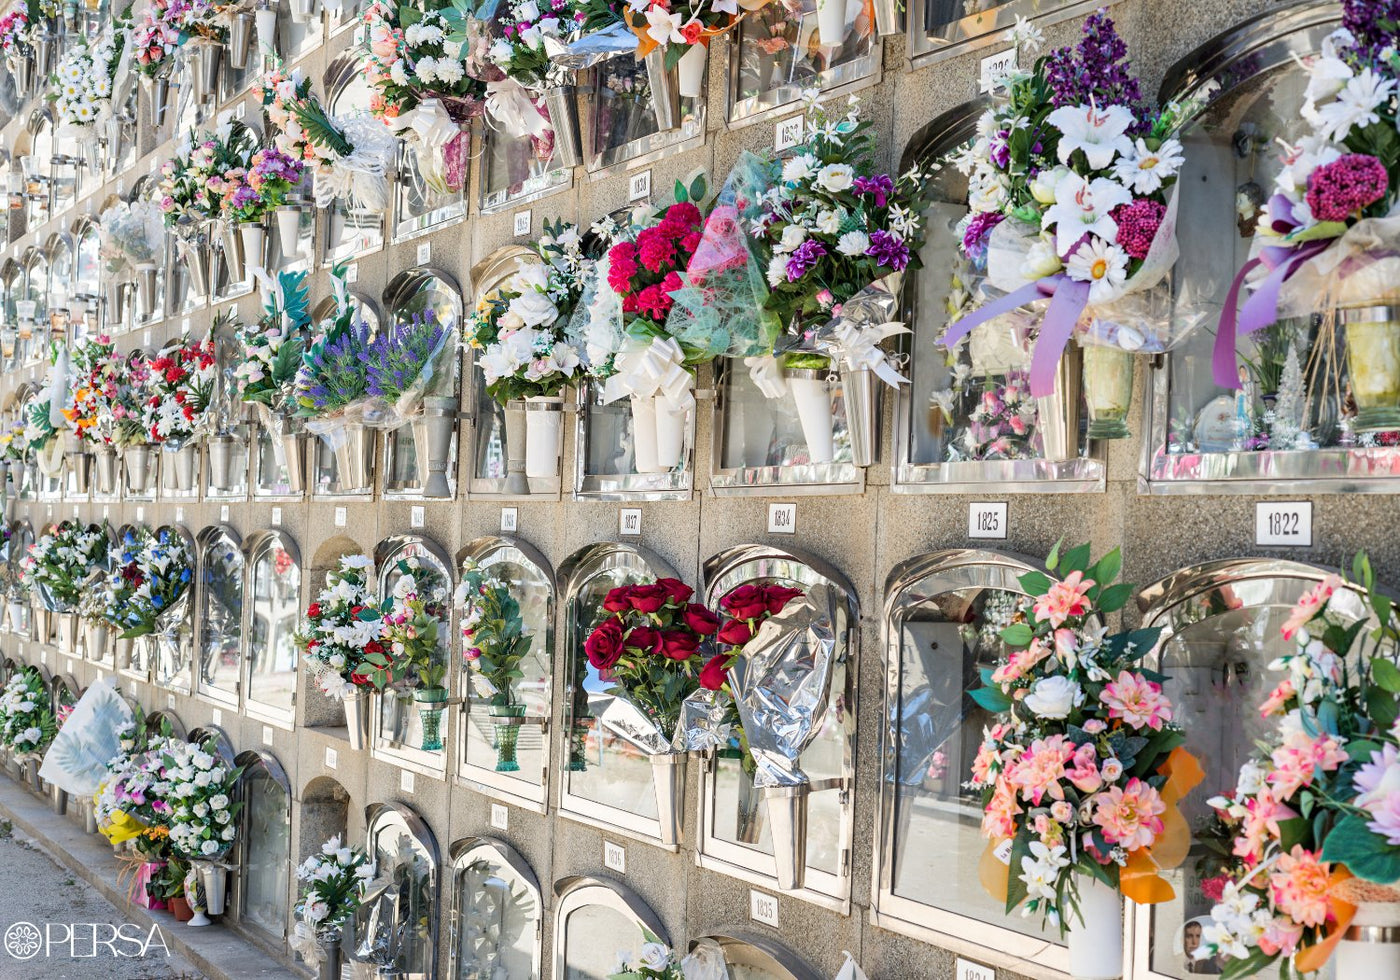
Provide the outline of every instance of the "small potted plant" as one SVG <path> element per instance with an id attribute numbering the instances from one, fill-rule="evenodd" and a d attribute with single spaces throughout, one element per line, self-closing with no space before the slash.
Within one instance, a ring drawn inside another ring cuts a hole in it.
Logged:
<path id="1" fill-rule="evenodd" d="M 514 772 L 519 770 L 516 754 L 519 731 L 525 720 L 525 705 L 519 701 L 515 684 L 524 676 L 519 664 L 530 652 L 534 637 L 525 631 L 519 603 L 512 592 L 510 581 L 502 577 L 497 567 L 482 567 L 469 559 L 463 563 L 461 580 L 456 593 L 456 601 L 463 614 L 460 624 L 464 658 L 476 695 L 486 701 L 495 731 L 496 772 Z"/>

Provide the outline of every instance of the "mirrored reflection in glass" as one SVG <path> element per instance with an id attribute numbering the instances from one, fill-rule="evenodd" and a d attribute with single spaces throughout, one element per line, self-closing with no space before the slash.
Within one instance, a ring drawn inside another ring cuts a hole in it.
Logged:
<path id="1" fill-rule="evenodd" d="M 518 199 L 538 194 L 556 187 L 566 186 L 570 181 L 569 169 L 553 166 L 555 157 L 553 131 L 548 131 L 542 136 L 515 137 L 503 131 L 491 129 L 483 139 L 483 208 L 496 208 Z M 542 97 L 537 104 L 540 114 L 549 119 Z"/>
<path id="2" fill-rule="evenodd" d="M 243 777 L 246 836 L 241 852 L 243 857 L 243 916 L 260 928 L 280 939 L 285 933 L 290 901 L 290 797 L 278 781 L 260 765 L 249 770 Z"/>
<path id="3" fill-rule="evenodd" d="M 541 906 L 533 888 L 522 876 L 507 864 L 494 858 L 488 849 L 481 849 L 456 875 L 455 907 L 457 980 L 510 980 L 533 977 L 535 969 L 536 930 Z"/>
<path id="4" fill-rule="evenodd" d="M 737 51 L 730 56 L 740 59 L 735 90 L 732 98 L 731 117 L 743 116 L 799 100 L 802 89 L 834 87 L 871 74 L 876 66 L 870 56 L 877 48 L 871 6 L 862 2 L 848 4 L 848 30 L 841 44 L 834 47 L 824 44 L 817 31 L 816 0 L 790 0 L 769 4 L 748 14 L 739 24 Z"/>
<path id="5" fill-rule="evenodd" d="M 356 916 L 357 958 L 381 965 L 382 972 L 414 978 L 432 977 L 433 961 L 434 923 L 437 917 L 435 867 L 427 847 L 402 825 L 390 824 L 378 830 L 372 838 L 372 849 L 384 890 L 374 889 Z"/>
<path id="6" fill-rule="evenodd" d="M 200 636 L 197 644 L 199 668 L 199 686 L 202 691 L 212 691 L 237 700 L 240 673 L 244 578 L 244 562 L 242 550 L 230 536 L 221 534 L 205 546 L 200 563 Z"/>
<path id="7" fill-rule="evenodd" d="M 629 962 L 636 962 L 643 938 L 637 923 L 628 915 L 604 905 L 586 905 L 571 912 L 564 921 L 564 980 L 607 980 L 616 970 L 618 963 L 625 955 Z"/>
<path id="8" fill-rule="evenodd" d="M 642 62 L 632 57 L 622 55 L 592 69 L 597 90 L 589 108 L 590 115 L 585 147 L 588 170 L 595 170 L 634 158 L 699 134 L 703 125 L 704 99 L 680 98 L 677 129 L 663 131 L 659 128 L 647 72 Z"/>
<path id="9" fill-rule="evenodd" d="M 294 703 L 297 673 L 297 652 L 293 637 L 299 618 L 300 568 L 295 554 L 281 536 L 274 532 L 267 541 L 259 546 L 252 561 L 252 610 L 248 629 L 249 657 L 249 699 L 270 707 L 290 711 Z"/>
<path id="10" fill-rule="evenodd" d="M 398 172 L 394 184 L 397 196 L 397 213 L 396 235 L 401 236 L 425 229 L 460 215 L 464 211 L 463 192 L 431 188 L 422 172 L 419 152 L 435 152 L 423 150 L 419 144 L 410 142 L 404 144 L 400 152 Z"/>

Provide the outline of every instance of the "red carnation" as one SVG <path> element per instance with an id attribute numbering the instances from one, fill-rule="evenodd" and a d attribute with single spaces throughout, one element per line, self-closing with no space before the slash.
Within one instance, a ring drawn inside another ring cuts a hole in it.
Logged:
<path id="1" fill-rule="evenodd" d="M 702 219 L 701 213 L 695 204 L 687 201 L 674 204 L 669 207 L 666 212 L 666 217 L 683 222 L 688 226 L 698 226 Z"/>

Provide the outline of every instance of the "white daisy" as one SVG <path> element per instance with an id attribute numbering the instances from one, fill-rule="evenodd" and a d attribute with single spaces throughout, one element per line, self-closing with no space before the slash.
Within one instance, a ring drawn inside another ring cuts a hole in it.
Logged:
<path id="1" fill-rule="evenodd" d="M 1090 283 L 1089 302 L 1094 303 L 1107 302 L 1117 297 L 1120 289 L 1127 276 L 1128 255 L 1122 249 L 1096 236 L 1092 236 L 1068 258 L 1066 272 L 1072 280 Z"/>
<path id="2" fill-rule="evenodd" d="M 1160 189 L 1163 183 L 1177 174 L 1184 161 L 1182 145 L 1175 139 L 1165 139 L 1157 150 L 1150 150 L 1143 138 L 1138 138 L 1129 152 L 1119 157 L 1114 164 L 1114 175 L 1127 186 L 1140 195 L 1153 193 Z"/>

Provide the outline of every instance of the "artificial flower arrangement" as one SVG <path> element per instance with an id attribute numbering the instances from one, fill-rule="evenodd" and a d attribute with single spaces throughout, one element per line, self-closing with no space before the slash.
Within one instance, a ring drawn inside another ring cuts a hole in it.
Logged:
<path id="1" fill-rule="evenodd" d="M 389 659 L 381 639 L 382 628 L 381 615 L 368 581 L 372 562 L 366 555 L 349 555 L 340 557 L 337 569 L 328 573 L 326 586 L 308 607 L 293 639 L 325 696 L 340 701 L 355 699 L 368 689 L 382 689 L 388 678 Z"/>
<path id="2" fill-rule="evenodd" d="M 1039 58 L 1030 72 L 1014 71 L 999 82 L 1006 95 L 979 120 L 978 137 L 959 154 L 955 164 L 969 178 L 969 213 L 961 225 L 962 249 L 985 271 L 987 284 L 1002 294 L 956 322 L 939 342 L 950 346 L 976 326 L 1054 292 L 1036 331 L 1030 367 L 1030 392 L 1038 398 L 1053 392 L 1056 365 L 1072 335 L 1085 347 L 1085 374 L 1093 438 L 1125 438 L 1121 376 L 1132 371 L 1132 352 L 1162 352 L 1184 338 L 1193 319 L 1155 316 L 1150 291 L 1162 282 L 1176 260 L 1174 187 L 1185 156 L 1176 134 L 1194 107 L 1176 102 L 1154 111 L 1146 102 L 1126 60 L 1126 47 L 1104 9 L 1087 17 L 1077 50 L 1066 47 Z M 1028 51 L 1038 48 L 1040 32 L 1021 24 L 1011 32 Z"/>
<path id="3" fill-rule="evenodd" d="M 307 428 L 321 438 L 336 454 L 338 476 L 343 487 L 350 489 L 365 485 L 369 479 L 358 443 L 364 436 L 364 411 L 368 396 L 368 365 L 369 328 L 365 320 L 357 315 L 344 280 L 345 268 L 337 265 L 332 271 L 332 281 L 337 303 L 336 312 L 316 325 L 311 341 L 305 346 L 293 385 L 297 416 L 306 420 Z"/>
<path id="4" fill-rule="evenodd" d="M 122 57 L 127 40 L 129 23 L 119 16 L 112 26 L 91 43 L 84 35 L 78 35 L 73 44 L 63 54 L 50 81 L 46 99 L 53 104 L 56 135 L 78 137 L 90 135 L 99 123 L 105 123 L 112 115 L 115 98 L 124 86 L 126 72 Z"/>
<path id="5" fill-rule="evenodd" d="M 579 36 L 587 17 L 585 6 L 577 0 L 500 0 L 491 21 L 487 54 L 488 59 L 509 78 L 526 88 L 538 92 L 567 82 L 568 72 L 553 56 Z"/>
<path id="6" fill-rule="evenodd" d="M 169 745 L 163 757 L 164 769 L 170 784 L 169 840 L 174 851 L 188 860 L 216 861 L 231 851 L 237 830 L 235 818 L 242 806 L 237 785 L 242 768 L 226 766 L 218 756 L 217 742 L 211 738 L 200 745 L 190 742 L 175 742 Z"/>
<path id="7" fill-rule="evenodd" d="M 495 741 L 498 756 L 496 771 L 519 771 L 516 752 L 520 722 L 527 707 L 519 701 L 516 683 L 524 677 L 520 664 L 532 649 L 533 637 L 525 628 L 520 606 L 512 589 L 512 582 L 493 566 L 484 568 L 469 559 L 464 562 L 455 600 L 464 613 L 460 623 L 464 661 L 476 696 L 485 701 L 496 728 Z"/>
<path id="8" fill-rule="evenodd" d="M 116 345 L 105 333 L 75 344 L 71 350 L 69 376 L 70 396 L 62 412 L 83 444 L 100 448 L 110 447 L 115 434 L 115 418 L 112 413 L 117 390 L 121 359 L 116 352 Z"/>
<path id="9" fill-rule="evenodd" d="M 42 754 L 56 734 L 57 726 L 51 707 L 49 697 L 37 668 L 25 666 L 11 676 L 0 693 L 0 744 L 18 755 Z"/>
<path id="10" fill-rule="evenodd" d="M 695 974 L 690 965 L 691 957 L 683 957 L 643 925 L 641 929 L 643 941 L 634 959 L 620 950 L 617 969 L 608 975 L 608 980 L 682 980 Z"/>
<path id="11" fill-rule="evenodd" d="M 152 0 L 143 9 L 132 31 L 131 38 L 133 56 L 138 72 L 149 78 L 165 77 L 173 70 L 173 55 L 192 39 L 203 39 L 219 43 L 227 41 L 227 27 L 221 16 L 224 5 L 208 0 Z"/>
<path id="12" fill-rule="evenodd" d="M 311 322 L 305 272 L 280 272 L 272 289 L 264 289 L 262 315 L 254 324 L 240 325 L 235 333 L 240 359 L 233 373 L 238 399 L 269 410 L 276 415 L 288 414 L 293 404 L 292 389 L 301 363 L 304 346 L 303 336 Z"/>
<path id="13" fill-rule="evenodd" d="M 1116 549 L 1091 565 L 1088 544 L 1060 552 L 1058 543 L 1045 563 L 1058 580 L 1034 570 L 1018 578 L 1026 596 L 1013 622 L 999 634 L 1008 651 L 1004 663 L 982 670 L 982 686 L 969 693 L 978 705 L 997 716 L 973 759 L 970 787 L 983 793 L 982 835 L 988 840 L 982 883 L 1012 911 L 1021 905 L 1069 935 L 1071 973 L 1093 975 L 1098 964 L 1121 965 L 1121 896 L 1146 905 L 1172 898 L 1172 889 L 1156 872 L 1179 865 L 1190 845 L 1189 828 L 1175 804 L 1204 778 L 1197 761 L 1180 746 L 1186 737 L 1162 688 L 1166 678 L 1141 663 L 1157 646 L 1159 628 L 1109 635 L 1100 617 L 1121 610 L 1132 594 L 1131 584 L 1114 582 L 1122 562 Z"/>
<path id="14" fill-rule="evenodd" d="M 168 823 L 171 812 L 171 785 L 163 758 L 178 745 L 168 721 L 163 720 L 158 732 L 149 732 L 138 708 L 134 723 L 119 734 L 121 750 L 107 765 L 107 773 L 94 798 L 96 818 L 103 833 L 115 844 L 133 841 L 139 852 L 150 860 L 163 859 L 169 852 Z"/>
<path id="15" fill-rule="evenodd" d="M 108 603 L 107 620 L 121 628 L 121 639 L 131 639 L 157 633 L 161 628 L 164 616 L 189 597 L 192 578 L 191 556 L 182 536 L 164 527 L 155 531 L 142 527 L 125 533 L 106 585 Z"/>
<path id="16" fill-rule="evenodd" d="M 239 223 L 265 223 L 270 216 L 277 214 L 284 254 L 294 254 L 301 210 L 289 204 L 289 199 L 301 182 L 303 171 L 302 161 L 273 146 L 260 148 L 252 153 L 241 182 L 225 199 L 225 207 L 229 215 Z M 292 219 L 287 230 L 283 230 L 284 216 Z"/>
<path id="17" fill-rule="evenodd" d="M 23 438 L 25 458 L 36 462 L 41 473 L 47 476 L 57 476 L 63 446 L 59 431 L 54 421 L 53 406 L 50 391 L 46 388 L 31 393 L 21 405 L 20 411 L 24 425 Z"/>
<path id="18" fill-rule="evenodd" d="M 115 373 L 115 392 L 108 395 L 113 421 L 113 444 L 123 449 L 150 444 L 150 406 L 147 392 L 151 383 L 150 360 L 139 351 L 135 351 L 120 363 Z"/>
<path id="19" fill-rule="evenodd" d="M 85 524 L 72 520 L 64 520 L 44 530 L 32 545 L 21 566 L 24 585 L 30 589 L 38 589 L 46 604 L 60 613 L 76 609 L 92 573 L 106 565 L 109 539 L 106 527 Z"/>
<path id="20" fill-rule="evenodd" d="M 138 201 L 130 203 L 119 202 L 103 211 L 100 218 L 100 255 L 104 264 L 104 271 L 115 278 L 127 266 L 133 269 L 154 265 L 160 255 L 164 240 L 164 218 L 160 206 L 154 202 Z"/>
<path id="21" fill-rule="evenodd" d="M 452 5 L 444 0 L 425 0 L 420 8 L 374 0 L 363 14 L 370 44 L 365 73 L 372 90 L 369 111 L 396 132 L 419 143 L 418 169 L 430 188 L 440 193 L 461 190 L 466 180 L 469 143 L 468 123 L 486 110 L 486 83 L 471 73 L 472 65 L 463 58 L 461 46 L 448 40 L 451 24 L 444 14 Z"/>
<path id="22" fill-rule="evenodd" d="M 445 652 L 445 637 L 440 635 L 440 623 L 447 614 L 448 593 L 440 574 L 417 556 L 399 559 L 396 578 L 391 594 L 382 598 L 380 605 L 382 628 L 381 642 L 389 648 L 384 669 L 391 681 L 410 674 L 417 680 L 412 696 L 419 705 L 423 731 L 421 748 L 425 751 L 442 751 L 441 719 L 449 693 L 444 683 L 449 665 Z"/>
<path id="23" fill-rule="evenodd" d="M 16 72 L 16 60 L 29 56 L 31 29 L 26 3 L 21 2 L 15 5 L 0 18 L 0 53 L 5 57 L 12 72 Z"/>
<path id="24" fill-rule="evenodd" d="M 160 169 L 161 178 L 157 190 L 161 210 L 168 228 L 177 228 L 189 222 L 211 221 L 232 215 L 235 197 L 246 192 L 246 179 L 255 147 L 250 130 L 227 119 L 221 119 L 214 130 L 198 134 L 194 132 L 178 146 L 175 157 L 164 162 Z"/>
<path id="25" fill-rule="evenodd" d="M 160 351 L 148 361 L 149 375 L 145 389 L 149 441 L 175 451 L 186 445 L 201 432 L 213 399 L 217 370 L 212 334 L 203 341 L 182 340 Z"/>
<path id="26" fill-rule="evenodd" d="M 299 69 L 287 74 L 279 61 L 270 66 L 262 77 L 262 105 L 273 133 L 273 143 L 279 150 L 313 170 L 315 202 L 319 208 L 328 208 L 339 198 L 351 206 L 377 212 L 388 207 L 388 173 L 394 161 L 395 139 L 368 113 L 332 118 L 312 91 L 310 80 L 301 76 Z"/>
<path id="27" fill-rule="evenodd" d="M 452 358 L 457 350 L 455 324 L 442 323 L 434 310 L 428 309 L 407 317 L 398 317 L 367 344 L 366 393 L 374 402 L 366 417 L 377 425 L 390 428 L 403 424 L 420 408 L 423 398 L 429 394 L 450 394 L 453 381 Z"/>
<path id="28" fill-rule="evenodd" d="M 1378 592 L 1369 559 L 1359 554 L 1353 562 L 1353 583 L 1331 574 L 1302 596 L 1280 628 L 1296 648 L 1269 665 L 1282 678 L 1258 710 L 1276 725 L 1241 769 L 1234 790 L 1209 800 L 1215 816 L 1206 838 L 1219 844 L 1208 881 L 1217 897 L 1195 958 L 1222 963 L 1225 978 L 1239 978 L 1277 967 L 1281 976 L 1312 974 L 1333 958 L 1337 977 L 1379 976 L 1394 969 L 1394 955 L 1376 950 L 1377 944 L 1345 940 L 1349 925 L 1395 927 L 1400 888 L 1400 682 L 1394 645 L 1400 640 L 1400 618 L 1391 599 Z"/>
<path id="29" fill-rule="evenodd" d="M 315 966 L 327 957 L 327 948 L 336 945 L 346 924 L 360 907 L 365 889 L 376 876 L 377 864 L 363 850 L 342 845 L 342 838 L 338 835 L 323 843 L 319 854 L 313 853 L 296 868 L 296 877 L 303 884 L 295 910 L 297 920 L 289 944 L 308 964 Z"/>

